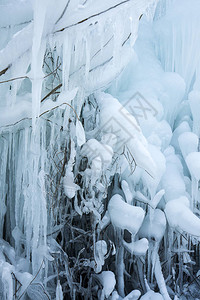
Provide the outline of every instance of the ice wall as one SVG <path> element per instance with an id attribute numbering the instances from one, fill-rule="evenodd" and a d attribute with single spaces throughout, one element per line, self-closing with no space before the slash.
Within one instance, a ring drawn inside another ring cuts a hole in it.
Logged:
<path id="1" fill-rule="evenodd" d="M 155 30 L 159 40 L 157 47 L 157 53 L 163 66 L 164 70 L 169 71 L 176 72 L 184 78 L 187 85 L 187 92 L 194 87 L 198 89 L 199 87 L 199 79 L 200 57 L 198 49 L 199 49 L 200 41 L 199 36 L 196 31 L 199 26 L 199 1 L 172 1 L 174 0 L 166 2 L 165 7 L 166 13 L 165 17 L 159 20 L 155 24 Z"/>

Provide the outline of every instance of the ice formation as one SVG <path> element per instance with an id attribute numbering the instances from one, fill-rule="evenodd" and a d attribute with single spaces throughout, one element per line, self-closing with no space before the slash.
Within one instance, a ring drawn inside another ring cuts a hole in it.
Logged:
<path id="1" fill-rule="evenodd" d="M 2 0 L 0 4 L 0 259 L 0 298 L 4 300 L 95 299 L 125 300 L 198 299 L 199 279 L 200 195 L 199 189 L 200 171 L 199 139 L 200 135 L 200 73 L 199 0 L 109 0 L 105 1 L 89 0 L 30 1 L 26 0 Z"/>

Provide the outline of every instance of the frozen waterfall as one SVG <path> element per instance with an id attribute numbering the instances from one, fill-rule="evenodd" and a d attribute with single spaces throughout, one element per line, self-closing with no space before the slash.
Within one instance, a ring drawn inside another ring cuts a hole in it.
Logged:
<path id="1" fill-rule="evenodd" d="M 198 33 L 200 0 L 112 0 L 102 1 L 94 0 L 0 0 L 0 299 L 6 300 L 89 299 L 159 300 L 180 299 L 199 299 L 200 254 L 199 250 L 200 230 L 200 194 L 199 190 L 200 170 L 199 138 L 200 134 L 200 37 Z"/>

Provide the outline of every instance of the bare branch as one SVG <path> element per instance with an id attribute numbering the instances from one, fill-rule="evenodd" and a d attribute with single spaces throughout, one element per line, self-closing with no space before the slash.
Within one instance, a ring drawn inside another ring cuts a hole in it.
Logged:
<path id="1" fill-rule="evenodd" d="M 6 83 L 17 80 L 29 78 L 28 76 L 23 76 L 19 77 L 13 78 L 7 80 L 1 81 L 0 80 L 0 84 Z"/>
<path id="2" fill-rule="evenodd" d="M 61 19 L 64 15 L 69 5 L 70 1 L 71 0 L 68 0 L 68 1 L 61 15 L 58 19 L 55 24 L 57 24 Z"/>
<path id="3" fill-rule="evenodd" d="M 50 95 L 54 94 L 58 89 L 62 87 L 62 83 L 61 83 L 58 85 L 47 94 L 41 101 L 42 102 L 47 99 Z"/>
<path id="4" fill-rule="evenodd" d="M 22 79 L 27 79 L 30 77 L 26 76 L 19 76 L 21 77 L 17 77 L 2 81 L 0 81 L 0 84 L 9 82 Z M 61 62 L 56 68 L 55 70 L 54 70 L 50 73 L 44 76 L 43 79 L 47 78 L 48 77 L 57 71 L 61 65 Z M 7 68 L 0 72 L 0 76 L 2 75 L 1 72 L 5 71 L 4 73 L 9 69 Z"/>
<path id="5" fill-rule="evenodd" d="M 1 71 L 0 72 L 0 76 L 1 76 L 6 73 L 8 69 L 9 69 L 11 65 L 9 65 L 9 66 Z"/>
<path id="6" fill-rule="evenodd" d="M 83 23 L 89 20 L 90 19 L 95 18 L 93 17 L 100 16 L 102 14 L 107 12 L 115 8 L 128 2 L 130 2 L 130 0 L 125 0 L 105 10 L 90 16 L 84 19 L 73 24 L 67 26 L 54 32 L 55 33 L 61 32 L 65 30 L 66 29 L 70 28 Z"/>

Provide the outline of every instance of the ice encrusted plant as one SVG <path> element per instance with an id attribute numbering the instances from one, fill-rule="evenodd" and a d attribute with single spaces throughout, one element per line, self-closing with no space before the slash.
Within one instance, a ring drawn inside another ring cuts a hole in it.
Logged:
<path id="1" fill-rule="evenodd" d="M 199 238 L 200 234 L 199 203 L 199 164 L 194 162 L 199 156 L 198 76 L 200 63 L 198 53 L 199 37 L 194 29 L 199 27 L 199 4 L 194 0 L 191 5 L 185 1 L 160 1 L 157 7 L 157 1 L 146 0 L 72 1 L 11 1 L 1 4 L 0 21 L 0 166 L 0 298 L 7 300 L 16 299 L 102 299 L 143 299 L 194 299 L 198 297 L 196 290 L 199 283 Z M 186 52 L 188 44 L 193 46 Z"/>

